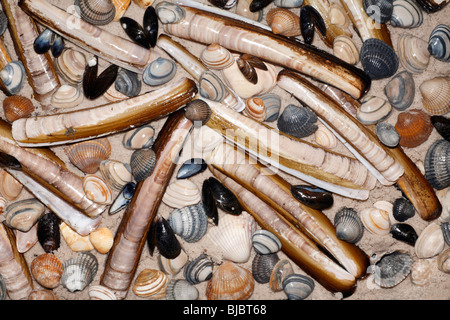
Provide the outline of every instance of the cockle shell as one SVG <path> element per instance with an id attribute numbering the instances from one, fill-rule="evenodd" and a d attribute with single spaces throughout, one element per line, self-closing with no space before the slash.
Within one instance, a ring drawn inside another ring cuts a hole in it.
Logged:
<path id="1" fill-rule="evenodd" d="M 425 286 L 429 284 L 432 277 L 433 271 L 433 266 L 434 268 L 433 261 L 430 259 L 418 259 L 412 264 L 411 271 L 411 282 L 415 285 L 421 286 Z"/>
<path id="2" fill-rule="evenodd" d="M 450 245 L 450 222 L 444 222 L 440 224 L 443 234 L 445 243 L 448 245 Z"/>
<path id="3" fill-rule="evenodd" d="M 415 215 L 415 208 L 413 204 L 407 199 L 403 197 L 399 197 L 401 198 L 398 198 L 394 201 L 392 210 L 393 212 L 393 217 L 394 217 L 396 221 L 403 222 L 411 218 Z"/>
<path id="4" fill-rule="evenodd" d="M 51 289 L 56 288 L 60 284 L 60 280 L 63 273 L 63 265 L 59 259 L 53 254 L 48 253 L 44 253 L 34 258 L 30 266 L 30 270 L 35 280 L 42 286 L 46 288 Z"/>
<path id="5" fill-rule="evenodd" d="M 100 162 L 99 169 L 103 177 L 110 187 L 117 190 L 121 190 L 126 183 L 133 181 L 133 176 L 129 164 L 120 161 L 114 160 L 104 160 L 104 161 Z"/>
<path id="6" fill-rule="evenodd" d="M 360 51 L 360 60 L 364 70 L 368 73 L 371 78 L 375 80 L 379 79 L 388 78 L 395 74 L 398 68 L 399 64 L 399 58 L 393 48 L 387 44 L 383 41 L 376 38 L 371 38 L 364 41 Z"/>
<path id="7" fill-rule="evenodd" d="M 425 259 L 433 257 L 437 255 L 442 252 L 445 246 L 445 242 L 442 231 L 439 225 L 435 222 L 431 222 L 419 235 L 414 247 L 415 252 L 417 257 L 421 259 Z"/>
<path id="8" fill-rule="evenodd" d="M 256 252 L 262 255 L 269 254 L 277 253 L 282 247 L 281 242 L 276 235 L 269 231 L 264 229 L 260 229 L 255 231 L 252 235 L 252 245 Z"/>
<path id="9" fill-rule="evenodd" d="M 86 197 L 96 203 L 100 204 L 104 204 L 108 205 L 112 203 L 113 199 L 112 191 L 105 181 L 100 177 L 96 175 L 92 174 L 87 174 L 83 179 L 83 190 L 85 191 Z"/>
<path id="10" fill-rule="evenodd" d="M 122 142 L 124 147 L 127 149 L 134 150 L 144 148 L 151 148 L 154 142 L 155 128 L 150 125 L 145 125 L 128 131 L 124 134 Z"/>
<path id="11" fill-rule="evenodd" d="M 380 97 L 374 96 L 366 96 L 360 101 L 362 102 L 356 113 L 356 117 L 361 123 L 366 124 L 376 124 L 377 122 L 385 120 L 391 113 L 392 107 L 388 101 Z"/>
<path id="12" fill-rule="evenodd" d="M 363 0 L 362 2 L 364 10 L 370 18 L 379 23 L 386 23 L 390 21 L 392 15 L 393 9 L 393 0 Z"/>
<path id="13" fill-rule="evenodd" d="M 446 62 L 450 62 L 450 26 L 442 24 L 440 24 L 434 28 L 431 33 L 429 38 L 428 45 L 428 50 L 433 57 L 439 60 Z"/>
<path id="14" fill-rule="evenodd" d="M 428 42 L 420 38 L 413 35 L 407 34 L 401 34 L 398 39 L 397 50 L 398 56 L 401 64 L 408 72 L 415 73 L 421 73 L 425 71 L 428 66 L 430 58 L 430 54 L 427 48 Z"/>
<path id="15" fill-rule="evenodd" d="M 201 53 L 200 57 L 200 61 L 208 68 L 212 70 L 221 70 L 230 66 L 236 61 L 234 57 L 229 50 L 223 47 L 218 44 L 211 44 L 204 49 Z"/>
<path id="16" fill-rule="evenodd" d="M 50 211 L 41 217 L 41 218 L 36 226 L 35 234 L 36 232 L 36 238 L 39 242 L 46 253 L 52 253 L 60 248 L 60 237 L 61 239 L 59 224 L 61 223 L 61 219 L 54 213 Z"/>
<path id="17" fill-rule="evenodd" d="M 410 28 L 415 28 L 420 26 L 423 22 L 423 12 L 420 6 L 413 0 L 393 0 L 393 11 L 390 20 L 390 24 L 395 27 Z"/>
<path id="18" fill-rule="evenodd" d="M 73 85 L 77 85 L 81 83 L 83 79 L 83 75 L 87 64 L 87 59 L 84 53 L 81 52 L 72 48 L 66 48 L 59 57 L 55 59 L 55 67 L 58 73 L 64 80 Z"/>
<path id="19" fill-rule="evenodd" d="M 47 289 L 40 289 L 38 290 L 33 290 L 28 297 L 28 300 L 58 300 L 53 290 Z"/>
<path id="20" fill-rule="evenodd" d="M 142 83 L 138 76 L 135 72 L 121 68 L 119 71 L 117 77 L 115 81 L 115 89 L 119 92 L 129 97 L 134 97 L 138 95 L 141 91 Z"/>
<path id="21" fill-rule="evenodd" d="M 390 252 L 383 254 L 379 255 L 375 254 L 371 257 L 371 265 L 369 268 L 369 273 L 372 273 L 375 284 L 379 285 L 381 287 L 386 288 L 390 288 L 395 286 L 405 279 L 410 273 L 413 261 L 409 253 L 400 251 L 396 251 Z"/>
<path id="22" fill-rule="evenodd" d="M 289 300 L 303 300 L 307 298 L 311 294 L 314 289 L 315 285 L 313 279 L 305 275 L 293 273 L 287 276 L 283 281 L 283 289 L 287 296 Z"/>
<path id="23" fill-rule="evenodd" d="M 432 187 L 439 190 L 446 188 L 450 186 L 450 164 L 449 160 L 450 152 L 450 142 L 442 139 L 434 142 L 429 148 L 425 156 L 425 160 L 424 164 L 425 170 L 425 177 Z"/>
<path id="24" fill-rule="evenodd" d="M 186 206 L 197 204 L 201 201 L 201 193 L 197 185 L 193 182 L 187 179 L 183 179 L 181 180 L 177 180 L 168 185 L 167 189 L 162 199 L 163 202 L 170 207 L 177 208 L 182 208 Z"/>
<path id="25" fill-rule="evenodd" d="M 242 214 L 237 216 L 228 214 L 221 217 L 220 223 L 216 226 L 210 228 L 208 232 L 208 236 L 211 242 L 221 251 L 223 258 L 237 263 L 249 261 L 252 247 L 252 235 L 256 228 L 256 223 L 251 215 L 244 211 Z"/>
<path id="26" fill-rule="evenodd" d="M 280 260 L 277 254 L 278 253 L 262 254 L 257 253 L 254 257 L 252 263 L 252 274 L 256 282 L 264 284 L 265 283 L 269 283 L 271 275 L 275 266 Z"/>
<path id="27" fill-rule="evenodd" d="M 339 35 L 334 39 L 333 44 L 333 54 L 337 57 L 350 64 L 356 65 L 359 61 L 359 51 L 354 42 L 351 38 L 345 35 Z"/>
<path id="28" fill-rule="evenodd" d="M 35 39 L 33 46 L 36 53 L 40 54 L 44 54 L 50 50 L 54 57 L 58 57 L 64 49 L 64 42 L 62 37 L 56 34 L 50 29 L 46 29 L 40 33 Z"/>
<path id="29" fill-rule="evenodd" d="M 93 280 L 98 270 L 98 261 L 96 257 L 92 253 L 88 252 L 79 252 L 76 257 L 66 260 L 63 264 L 63 272 L 60 281 L 63 286 L 71 292 L 80 291 L 84 290 Z"/>
<path id="30" fill-rule="evenodd" d="M 364 233 L 364 226 L 361 219 L 358 214 L 353 208 L 344 207 L 338 210 L 334 218 L 334 223 L 336 230 L 336 235 L 338 239 L 352 243 L 357 243 L 362 237 Z"/>
<path id="31" fill-rule="evenodd" d="M 277 126 L 280 131 L 289 135 L 299 138 L 304 138 L 313 134 L 318 128 L 316 124 L 317 120 L 316 114 L 308 108 L 301 106 L 301 107 L 291 104 L 286 107 L 280 115 L 277 122 Z"/>
<path id="32" fill-rule="evenodd" d="M 414 80 L 412 74 L 407 71 L 402 71 L 389 80 L 384 89 L 385 94 L 391 104 L 395 109 L 403 111 L 412 105 L 415 95 L 415 85 Z"/>
<path id="33" fill-rule="evenodd" d="M 438 269 L 441 271 L 446 273 L 450 273 L 450 248 L 447 248 L 447 249 L 443 251 L 438 255 L 437 260 Z"/>
<path id="34" fill-rule="evenodd" d="M 208 104 L 203 100 L 199 99 L 195 99 L 190 101 L 185 109 L 185 116 L 196 124 L 200 123 L 205 124 L 210 118 L 211 114 L 211 110 Z M 199 132 L 202 132 L 202 128 L 209 128 L 206 126 L 201 127 Z M 209 132 L 214 132 L 214 130 L 210 129 Z M 208 133 L 208 138 L 211 137 Z M 217 135 L 217 132 L 215 136 L 221 136 Z"/>
<path id="35" fill-rule="evenodd" d="M 4 223 L 10 227 L 10 228 L 19 230 L 23 232 L 26 232 L 30 230 L 32 226 L 36 224 L 43 215 L 44 215 L 46 208 L 37 198 L 26 199 L 17 201 L 10 204 L 6 207 L 4 217 Z"/>
<path id="36" fill-rule="evenodd" d="M 423 107 L 428 113 L 435 115 L 443 115 L 450 111 L 450 77 L 436 77 L 424 81 L 420 84 L 419 89 L 422 95 L 422 99 Z"/>
<path id="37" fill-rule="evenodd" d="M 19 61 L 12 61 L 5 66 L 0 72 L 0 79 L 4 86 L 9 92 L 12 95 L 18 94 L 23 88 L 24 80 L 26 77 L 26 72 L 23 63 Z"/>
<path id="38" fill-rule="evenodd" d="M 3 108 L 5 117 L 7 121 L 12 122 L 20 118 L 27 117 L 31 115 L 35 108 L 32 102 L 29 98 L 19 95 L 7 96 L 3 101 Z"/>
<path id="39" fill-rule="evenodd" d="M 112 248 L 114 241 L 114 236 L 110 229 L 106 227 L 102 227 L 92 231 L 89 235 L 89 240 L 93 246 L 95 250 L 97 250 L 99 253 L 104 254 L 108 253 L 111 248 Z"/>
<path id="40" fill-rule="evenodd" d="M 9 201 L 13 201 L 17 199 L 21 193 L 23 189 L 23 185 L 4 169 L 0 169 L 0 193 L 5 199 Z"/>
<path id="41" fill-rule="evenodd" d="M 111 0 L 75 0 L 75 6 L 79 7 L 79 13 L 81 18 L 85 21 L 91 24 L 96 25 L 105 25 L 111 22 L 114 18 L 116 13 L 115 8 Z"/>
<path id="42" fill-rule="evenodd" d="M 173 279 L 169 281 L 166 287 L 166 291 L 165 298 L 167 300 L 197 300 L 199 296 L 199 292 L 197 288 L 186 280 L 182 279 Z"/>
<path id="43" fill-rule="evenodd" d="M 392 124 L 385 122 L 379 122 L 376 126 L 376 133 L 379 140 L 385 145 L 389 147 L 396 147 L 399 143 L 401 137 L 400 135 Z"/>
<path id="44" fill-rule="evenodd" d="M 68 84 L 63 84 L 52 94 L 51 101 L 51 105 L 56 108 L 72 108 L 79 105 L 84 99 L 83 95 L 79 88 Z"/>
<path id="45" fill-rule="evenodd" d="M 177 71 L 177 67 L 174 61 L 162 57 L 158 57 L 158 58 L 150 63 L 146 68 L 142 76 L 144 83 L 151 86 L 157 86 L 162 85 L 168 82 L 173 79 Z"/>
<path id="46" fill-rule="evenodd" d="M 208 226 L 208 217 L 207 217 L 202 203 L 198 203 L 193 205 L 183 207 L 172 211 L 168 218 L 169 223 L 174 232 L 186 241 L 190 243 L 199 241 L 206 233 Z"/>
<path id="47" fill-rule="evenodd" d="M 166 291 L 166 287 L 169 281 L 169 279 L 165 273 L 161 271 L 147 268 L 141 271 L 136 278 L 133 285 L 132 290 L 135 295 L 146 298 L 151 299 L 160 299 L 165 297 Z"/>
<path id="48" fill-rule="evenodd" d="M 431 123 L 430 116 L 423 111 L 419 109 L 414 109 L 405 111 L 398 114 L 397 121 L 395 125 L 395 128 L 401 137 L 399 143 L 402 147 L 413 148 L 419 146 L 427 140 L 431 134 L 433 127 Z"/>
<path id="49" fill-rule="evenodd" d="M 110 157 L 111 153 L 111 144 L 107 138 L 101 138 L 99 139 L 84 141 L 69 145 L 68 147 L 64 148 L 64 151 L 68 157 L 69 161 L 79 169 L 83 172 L 89 174 L 93 174 L 97 172 L 102 161 L 106 160 Z"/>
<path id="50" fill-rule="evenodd" d="M 89 251 L 94 249 L 93 245 L 92 244 L 89 239 L 89 235 L 83 236 L 82 236 L 76 232 L 65 223 L 63 221 L 60 225 L 60 230 L 61 234 L 65 241 L 72 251 L 78 252 L 85 251 Z"/>
<path id="51" fill-rule="evenodd" d="M 214 262 L 209 256 L 203 253 L 192 261 L 187 264 L 184 269 L 184 276 L 187 281 L 191 284 L 195 285 L 201 282 L 208 281 L 212 276 L 214 268 Z"/>
<path id="52" fill-rule="evenodd" d="M 91 285 L 90 287 L 89 285 L 88 293 L 91 300 L 117 300 L 117 298 L 114 292 L 110 289 L 109 288 L 102 285 Z"/>
<path id="53" fill-rule="evenodd" d="M 266 17 L 267 24 L 271 27 L 273 34 L 279 34 L 290 37 L 291 36 L 295 37 L 301 35 L 300 28 L 300 19 L 298 15 L 288 9 L 284 8 L 272 8 L 267 12 Z"/>
<path id="54" fill-rule="evenodd" d="M 261 122 L 265 121 L 266 117 L 266 109 L 263 100 L 259 98 L 255 97 L 246 100 L 246 106 L 243 112 L 243 114 L 257 121 Z"/>
<path id="55" fill-rule="evenodd" d="M 158 255 L 158 265 L 160 269 L 160 270 L 169 275 L 175 275 L 179 273 L 185 266 L 188 262 L 189 257 L 188 256 L 186 252 L 182 249 L 181 249 L 180 253 L 174 258 L 173 259 L 164 257 L 162 254 Z"/>
<path id="56" fill-rule="evenodd" d="M 131 156 L 130 161 L 130 167 L 134 178 L 136 182 L 144 181 L 152 173 L 156 163 L 156 155 L 154 151 L 150 148 L 142 148 L 134 151 Z"/>
<path id="57" fill-rule="evenodd" d="M 388 212 L 384 210 L 376 208 L 365 208 L 360 213 L 360 217 L 362 222 L 364 226 L 370 233 L 380 235 L 385 235 L 389 234 L 391 225 Z"/>
<path id="58" fill-rule="evenodd" d="M 210 280 L 208 281 L 206 289 L 206 298 L 209 300 L 247 300 L 252 296 L 255 285 L 255 281 L 250 271 L 231 261 L 224 261 L 220 266 L 216 268 Z"/>

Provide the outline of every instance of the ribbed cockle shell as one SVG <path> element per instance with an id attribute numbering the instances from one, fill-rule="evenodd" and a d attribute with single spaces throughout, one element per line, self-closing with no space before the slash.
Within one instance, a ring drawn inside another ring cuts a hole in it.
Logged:
<path id="1" fill-rule="evenodd" d="M 425 112 L 419 109 L 412 109 L 414 110 L 405 111 L 398 114 L 397 121 L 395 125 L 395 128 L 401 137 L 399 143 L 403 147 L 413 148 L 418 146 L 425 142 L 429 137 L 433 129 L 430 118 Z"/>
<path id="2" fill-rule="evenodd" d="M 35 109 L 33 104 L 31 100 L 26 97 L 19 95 L 7 96 L 3 101 L 3 108 L 5 117 L 7 121 L 12 122 L 20 118 L 26 117 L 30 116 Z"/>
<path id="3" fill-rule="evenodd" d="M 103 138 L 99 139 L 79 142 L 68 146 L 64 150 L 68 157 L 70 162 L 83 172 L 89 174 L 93 174 L 97 172 L 99 168 L 101 162 L 108 159 L 111 154 L 111 144 L 107 138 Z"/>
<path id="4" fill-rule="evenodd" d="M 420 84 L 419 89 L 422 95 L 422 99 L 423 107 L 428 113 L 435 115 L 443 115 L 450 111 L 450 77 L 436 77 L 424 81 Z"/>
<path id="5" fill-rule="evenodd" d="M 271 27 L 274 34 L 280 34 L 286 36 L 293 36 L 293 37 L 301 35 L 300 28 L 300 19 L 298 15 L 288 9 L 282 8 L 272 8 L 267 12 L 266 16 L 266 20 L 269 26 Z"/>

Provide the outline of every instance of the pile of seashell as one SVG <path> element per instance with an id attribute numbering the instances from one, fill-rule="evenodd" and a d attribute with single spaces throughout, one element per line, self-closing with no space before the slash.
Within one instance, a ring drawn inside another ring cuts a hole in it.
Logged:
<path id="1" fill-rule="evenodd" d="M 446 24 L 450 6 L 430 0 L 211 0 L 65 0 L 63 9 L 46 0 L 1 0 L 0 23 L 0 92 L 2 102 L 0 128 L 0 300 L 82 300 L 150 299 L 183 300 L 305 299 L 414 298 L 445 299 L 450 280 L 450 119 L 450 25 Z"/>

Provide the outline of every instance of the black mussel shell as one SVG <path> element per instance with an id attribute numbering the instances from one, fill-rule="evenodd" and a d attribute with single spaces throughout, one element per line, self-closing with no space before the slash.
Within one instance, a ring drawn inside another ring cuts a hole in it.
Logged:
<path id="1" fill-rule="evenodd" d="M 131 181 L 124 185 L 122 189 L 113 202 L 110 206 L 108 211 L 110 215 L 112 215 L 118 212 L 128 206 L 131 201 L 135 191 L 136 187 L 136 183 Z"/>
<path id="2" fill-rule="evenodd" d="M 402 222 L 406 221 L 408 219 L 413 217 L 415 213 L 415 209 L 414 205 L 407 199 L 402 197 L 401 198 L 397 198 L 394 202 L 393 207 L 393 216 L 397 221 Z"/>
<path id="3" fill-rule="evenodd" d="M 304 185 L 292 185 L 291 188 L 291 193 L 294 197 L 296 199 L 303 204 L 311 208 L 319 210 L 323 210 L 331 207 L 334 201 L 331 193 L 323 189 L 316 187 Z"/>
<path id="4" fill-rule="evenodd" d="M 158 33 L 158 17 L 156 13 L 156 11 L 153 6 L 148 6 L 144 14 L 143 21 L 143 29 L 146 35 L 150 47 L 155 47 L 157 41 Z"/>
<path id="5" fill-rule="evenodd" d="M 94 62 L 89 62 L 86 67 L 83 77 L 83 91 L 86 98 L 93 100 L 103 95 L 108 89 L 115 81 L 117 77 L 119 69 L 118 65 L 111 65 L 107 68 L 98 76 L 98 62 L 96 57 Z"/>
<path id="6" fill-rule="evenodd" d="M 202 188 L 202 203 L 204 207 L 205 213 L 212 222 L 216 225 L 218 225 L 218 212 L 217 205 L 212 194 L 211 185 L 209 179 L 207 179 L 203 181 Z"/>
<path id="7" fill-rule="evenodd" d="M 54 57 L 56 58 L 60 56 L 62 53 L 64 49 L 64 41 L 62 37 L 58 36 L 56 36 L 54 41 L 51 47 L 51 52 L 53 56 Z"/>
<path id="8" fill-rule="evenodd" d="M 147 239 L 148 244 L 151 255 L 153 255 L 154 249 L 156 247 L 161 255 L 168 259 L 175 259 L 181 252 L 181 245 L 176 237 L 174 232 L 167 221 L 167 220 L 161 217 L 157 217 L 151 226 Z"/>
<path id="9" fill-rule="evenodd" d="M 399 60 L 397 55 L 393 48 L 381 40 L 375 38 L 371 38 L 364 41 L 360 51 L 360 60 L 364 70 L 370 77 L 373 80 L 388 78 L 392 76 L 396 73 L 399 66 Z"/>
<path id="10" fill-rule="evenodd" d="M 217 207 L 229 213 L 234 215 L 238 215 L 242 213 L 242 208 L 237 198 L 231 190 L 230 190 L 218 180 L 213 177 L 209 178 L 211 193 L 217 205 Z"/>
<path id="11" fill-rule="evenodd" d="M 19 170 L 21 169 L 21 165 L 19 161 L 14 157 L 6 153 L 2 152 L 0 152 L 0 167 L 2 167 L 14 169 Z"/>
<path id="12" fill-rule="evenodd" d="M 309 5 L 306 5 L 301 8 L 300 13 L 300 22 L 301 32 L 304 42 L 310 45 L 313 41 L 315 30 L 316 27 L 323 36 L 327 35 L 326 34 L 326 26 L 324 21 L 319 12 L 313 7 Z"/>
<path id="13" fill-rule="evenodd" d="M 204 172 L 207 168 L 207 163 L 201 158 L 193 158 L 186 160 L 181 166 L 177 174 L 177 179 L 185 179 L 193 176 L 200 173 Z"/>
<path id="14" fill-rule="evenodd" d="M 391 226 L 390 231 L 390 232 L 393 237 L 394 238 L 398 240 L 414 246 L 418 236 L 416 232 L 412 226 L 408 224 L 402 223 L 396 223 Z"/>
<path id="15" fill-rule="evenodd" d="M 49 29 L 46 29 L 40 33 L 38 37 L 37 36 L 33 44 L 33 45 L 35 52 L 39 54 L 43 54 L 47 52 L 51 49 L 52 44 L 56 37 L 56 35 L 53 31 Z"/>
<path id="16" fill-rule="evenodd" d="M 445 140 L 450 141 L 450 119 L 446 117 L 439 115 L 434 115 L 430 117 L 432 124 L 436 130 Z"/>
<path id="17" fill-rule="evenodd" d="M 57 250 L 60 246 L 60 224 L 61 220 L 54 212 L 49 212 L 43 216 L 39 221 L 37 227 L 37 234 L 38 240 L 42 247 L 46 253 L 52 253 Z"/>
<path id="18" fill-rule="evenodd" d="M 143 27 L 137 22 L 134 20 L 128 17 L 124 17 L 120 18 L 120 23 L 123 29 L 130 39 L 132 40 L 139 45 L 147 49 L 150 49 L 150 42 L 147 36 L 147 34 Z"/>
<path id="19" fill-rule="evenodd" d="M 249 6 L 249 10 L 252 12 L 256 12 L 261 10 L 263 9 L 274 1 L 275 0 L 252 0 L 252 1 Z"/>

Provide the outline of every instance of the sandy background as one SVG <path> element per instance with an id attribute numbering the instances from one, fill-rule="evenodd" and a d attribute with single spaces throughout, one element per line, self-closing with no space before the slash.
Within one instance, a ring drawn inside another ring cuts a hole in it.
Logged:
<path id="1" fill-rule="evenodd" d="M 414 285 L 409 277 L 394 288 L 385 289 L 375 286 L 370 277 L 359 281 L 354 294 L 347 300 L 388 300 L 401 299 L 448 300 L 450 296 L 450 276 L 434 267 L 428 284 L 424 286 Z M 331 220 L 339 208 L 343 206 L 352 207 L 358 211 L 371 206 L 380 199 L 392 202 L 402 194 L 394 187 L 384 187 L 378 183 L 367 201 L 359 201 L 343 198 L 335 195 L 333 207 L 323 211 Z M 416 261 L 413 247 L 394 239 L 390 235 L 382 236 L 373 235 L 366 231 L 358 245 L 369 255 L 375 252 L 393 250 L 407 250 Z M 440 23 L 448 22 L 450 5 L 445 10 L 429 15 L 424 12 L 424 22 L 420 27 L 413 29 L 390 28 L 393 44 L 397 43 L 398 36 L 403 33 L 413 34 L 423 39 L 428 39 L 431 30 Z M 219 264 L 222 260 L 220 252 L 211 244 L 207 235 L 197 243 L 187 243 L 179 238 L 183 248 L 191 259 L 195 259 L 201 252 L 206 252 Z M 450 65 L 432 58 L 426 71 L 421 74 L 414 74 L 416 89 L 423 80 L 440 75 L 450 76 Z M 132 151 L 123 148 L 122 143 L 123 133 L 107 137 L 113 146 L 110 158 L 128 163 Z M 283 292 L 273 292 L 268 285 L 256 283 L 255 289 L 251 299 L 278 300 L 287 298 Z M 424 160 L 427 149 L 435 140 L 441 138 L 434 129 L 428 141 L 416 148 L 404 150 L 414 162 Z M 52 291 L 60 300 L 76 300 L 89 299 L 88 289 L 72 293 L 60 285 Z M 151 257 L 146 244 L 141 257 L 136 276 L 145 268 L 157 269 L 157 252 Z M 330 300 L 341 299 L 340 295 L 331 293 L 316 282 L 315 289 L 308 299 L 319 300 Z M 103 212 L 101 226 L 109 228 L 114 234 L 120 222 L 123 211 L 113 215 Z M 63 262 L 76 255 L 61 238 L 61 247 L 53 253 Z M 368 94 L 384 97 L 383 89 L 388 79 L 374 81 Z M 141 21 L 144 11 L 132 2 L 125 15 Z M 417 215 L 407 221 L 419 233 L 429 224 Z M 45 253 L 38 242 L 32 249 L 24 254 L 29 265 L 36 256 Z M 98 284 L 107 256 L 92 250 L 99 262 L 99 270 L 92 284 Z M 180 39 L 176 39 L 198 56 L 204 46 Z M 54 152 L 63 159 L 73 171 L 81 175 L 83 173 L 69 163 L 62 147 L 53 147 Z M 275 86 L 274 91 L 283 97 L 282 109 L 290 103 L 297 103 L 283 90 Z M 103 104 L 108 101 L 102 97 L 94 101 L 84 101 L 77 109 Z M 117 34 L 126 37 L 118 22 L 112 22 L 107 28 Z M 201 188 L 202 181 L 211 174 L 207 171 L 203 174 L 189 178 Z M 167 217 L 173 209 L 162 203 L 157 214 Z M 416 108 L 421 109 L 421 95 L 417 90 L 415 100 L 410 109 Z M 205 299 L 206 282 L 196 285 L 200 294 L 199 299 Z M 9 33 L 7 31 L 4 37 L 11 54 L 15 56 Z M 63 8 L 73 4 L 71 0 L 50 1 Z M 31 98 L 32 91 L 27 83 L 20 94 Z M 395 124 L 399 112 L 394 110 L 386 121 Z M 146 300 L 135 295 L 130 289 L 126 299 L 131 300 Z M 316 36 L 313 44 L 328 51 L 320 38 Z M 158 132 L 166 119 L 151 122 Z M 180 66 L 177 72 L 177 77 L 189 76 Z M 342 153 L 349 154 L 343 145 L 339 145 L 335 150 Z M 294 185 L 302 182 L 299 180 L 283 175 Z M 254 252 L 248 262 L 242 265 L 250 270 Z M 19 199 L 31 197 L 29 193 L 24 190 Z M 293 263 L 295 272 L 305 274 L 300 268 Z M 354 38 L 359 48 L 361 41 L 355 33 Z M 144 84 L 141 92 L 145 92 L 152 88 Z M 184 152 L 181 160 L 189 158 L 189 154 Z M 181 272 L 171 278 L 183 278 Z M 100 61 L 102 67 L 106 67 L 109 63 Z M 41 114 L 38 103 L 36 103 L 37 110 L 36 114 Z M 283 252 L 279 252 L 279 258 L 286 258 Z M 41 289 L 40 285 L 35 282 L 35 289 Z M 265 14 L 272 6 L 263 9 Z M 0 102 L 5 98 L 0 92 Z M 292 9 L 297 15 L 300 9 Z M 74 46 L 67 41 L 65 46 Z M 306 140 L 315 141 L 312 136 Z M 404 70 L 400 65 L 398 72 Z M 4 109 L 0 108 L 2 118 Z M 4 217 L 0 215 L 0 221 Z M 172 181 L 176 180 L 174 175 Z"/>

